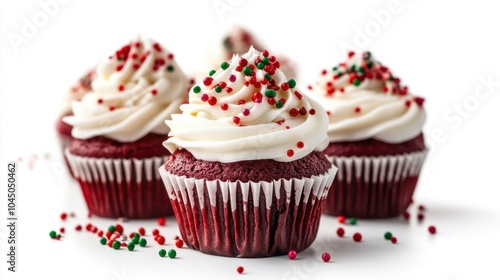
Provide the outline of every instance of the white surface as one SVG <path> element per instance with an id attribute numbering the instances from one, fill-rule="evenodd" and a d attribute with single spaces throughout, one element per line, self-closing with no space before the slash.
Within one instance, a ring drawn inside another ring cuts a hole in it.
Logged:
<path id="1" fill-rule="evenodd" d="M 77 233 L 72 229 L 77 222 L 87 223 L 85 207 L 77 186 L 63 171 L 52 124 L 57 115 L 60 96 L 83 71 L 139 33 L 157 39 L 176 54 L 179 63 L 189 74 L 200 68 L 205 51 L 216 44 L 226 29 L 237 22 L 258 33 L 258 38 L 276 53 L 286 53 L 300 65 L 300 85 L 311 83 L 322 68 L 332 66 L 344 57 L 342 43 L 353 44 L 358 29 L 373 25 L 373 14 L 387 9 L 389 1 L 343 1 L 335 4 L 324 1 L 301 1 L 299 5 L 285 1 L 242 1 L 232 0 L 160 3 L 156 1 L 68 1 L 16 53 L 8 38 L 11 32 L 20 34 L 24 17 L 31 18 L 42 10 L 37 1 L 2 1 L 1 72 L 1 146 L 2 182 L 6 181 L 6 162 L 20 157 L 18 215 L 18 273 L 6 272 L 5 186 L 0 193 L 0 250 L 3 257 L 0 268 L 0 279 L 97 279 L 115 280 L 167 278 L 188 279 L 429 279 L 451 280 L 500 278 L 497 262 L 500 248 L 499 204 L 500 190 L 496 160 L 500 155 L 497 121 L 500 117 L 500 84 L 493 85 L 490 96 L 474 103 L 474 92 L 486 94 L 480 79 L 499 81 L 500 43 L 497 30 L 500 20 L 497 13 L 500 7 L 495 1 L 472 1 L 450 4 L 433 1 L 400 1 L 399 11 L 368 39 L 367 47 L 417 93 L 427 98 L 428 120 L 424 129 L 431 148 L 414 199 L 427 207 L 425 222 L 419 224 L 413 219 L 409 224 L 401 219 L 362 221 L 356 226 L 345 226 L 347 238 L 339 239 L 334 234 L 338 222 L 324 216 L 316 243 L 291 262 L 286 256 L 264 259 L 234 259 L 210 256 L 187 249 L 178 250 L 178 259 L 160 259 L 157 245 L 131 253 L 123 250 L 116 251 L 100 245 L 96 237 L 86 232 Z M 167 227 L 161 229 L 167 238 L 166 248 L 172 248 L 172 235 L 178 233 L 174 220 L 169 218 Z M 62 241 L 50 240 L 47 232 L 65 225 L 68 232 Z M 233 3 L 234 7 L 220 19 L 212 3 Z M 155 221 L 124 223 L 126 230 L 136 230 L 140 224 L 152 230 Z M 78 218 L 62 222 L 57 218 L 62 211 L 76 211 Z M 387 229 L 399 238 L 396 246 L 382 238 Z M 91 222 L 103 229 L 114 221 L 92 218 Z M 333 261 L 325 264 L 319 259 L 324 250 L 330 252 Z M 425 229 L 431 223 L 438 227 L 438 235 L 430 236 Z M 363 243 L 354 243 L 351 238 L 354 231 L 362 232 Z M 39 157 L 31 171 L 28 167 L 29 158 L 35 154 Z M 457 111 L 464 102 L 470 105 L 461 116 Z M 236 274 L 237 265 L 245 266 L 245 275 Z M 44 153 L 50 153 L 50 159 L 44 159 Z"/>

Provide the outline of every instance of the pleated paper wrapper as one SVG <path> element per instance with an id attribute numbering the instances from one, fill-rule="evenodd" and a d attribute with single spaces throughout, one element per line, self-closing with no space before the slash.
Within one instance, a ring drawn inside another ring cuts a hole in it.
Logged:
<path id="1" fill-rule="evenodd" d="M 84 157 L 73 155 L 66 149 L 65 154 L 74 175 L 80 185 L 81 189 L 90 213 L 103 217 L 116 218 L 121 217 L 133 219 L 158 218 L 174 214 L 173 213 L 168 196 L 157 169 L 166 161 L 168 157 L 156 157 L 141 159 L 115 159 Z"/>
<path id="2" fill-rule="evenodd" d="M 425 159 L 427 151 L 419 151 L 406 154 L 390 156 L 372 157 L 338 157 L 326 156 L 339 169 L 326 201 L 324 213 L 329 215 L 362 218 L 385 218 L 397 216 L 403 214 L 411 203 L 413 194 L 418 181 L 420 171 Z"/>
<path id="3" fill-rule="evenodd" d="M 240 257 L 263 257 L 287 254 L 292 249 L 299 252 L 309 247 L 316 237 L 324 202 L 337 169 L 333 166 L 321 175 L 308 178 L 281 179 L 270 182 L 251 182 L 210 180 L 189 178 L 171 174 L 162 166 L 160 171 L 172 204 L 182 237 L 188 246 L 205 253 L 223 256 Z"/>

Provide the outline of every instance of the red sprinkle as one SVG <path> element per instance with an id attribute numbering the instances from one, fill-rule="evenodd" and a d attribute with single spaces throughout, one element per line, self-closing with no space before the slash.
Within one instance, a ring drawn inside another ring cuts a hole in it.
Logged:
<path id="1" fill-rule="evenodd" d="M 299 114 L 302 115 L 306 115 L 307 113 L 307 109 L 306 111 L 305 107 L 301 107 L 299 111 Z"/>
<path id="2" fill-rule="evenodd" d="M 302 141 L 298 141 L 300 142 L 297 142 L 297 146 L 300 150 L 301 149 L 304 147 L 304 143 Z"/>
<path id="3" fill-rule="evenodd" d="M 141 226 L 138 230 L 138 233 L 143 236 L 145 235 L 145 229 L 142 227 Z"/>
<path id="4" fill-rule="evenodd" d="M 120 224 L 116 224 L 115 227 L 115 232 L 120 234 L 123 233 L 124 229 L 123 228 Z"/>
<path id="5" fill-rule="evenodd" d="M 345 233 L 345 230 L 343 228 L 339 227 L 336 232 L 339 237 L 343 237 Z"/>
<path id="6" fill-rule="evenodd" d="M 428 227 L 428 229 L 429 233 L 434 234 L 435 234 L 437 230 L 436 227 L 431 225 L 431 226 Z"/>
<path id="7" fill-rule="evenodd" d="M 309 111 L 310 116 L 311 115 L 315 115 L 315 109 L 311 108 Z"/>
<path id="8" fill-rule="evenodd" d="M 269 56 L 269 52 L 266 50 L 265 49 L 262 53 L 262 54 L 264 57 L 268 57 Z"/>
<path id="9" fill-rule="evenodd" d="M 123 65 L 117 65 L 115 69 L 117 71 L 121 71 L 123 69 Z"/>
<path id="10" fill-rule="evenodd" d="M 159 235 L 158 236 L 156 240 L 156 242 L 160 245 L 164 245 L 165 243 L 165 238 L 163 236 Z"/>
<path id="11" fill-rule="evenodd" d="M 244 268 L 242 266 L 238 266 L 237 268 L 237 272 L 240 274 L 244 272 Z"/>
<path id="12" fill-rule="evenodd" d="M 295 152 L 291 149 L 290 148 L 287 152 L 287 156 L 289 157 L 293 157 L 294 153 Z"/>
<path id="13" fill-rule="evenodd" d="M 103 103 L 103 99 L 100 98 L 97 100 L 98 104 L 102 104 Z"/>
<path id="14" fill-rule="evenodd" d="M 119 85 L 118 88 L 119 91 L 123 91 L 124 90 L 124 86 L 123 85 Z"/>
<path id="15" fill-rule="evenodd" d="M 425 207 L 423 205 L 419 205 L 418 208 L 419 211 L 425 211 Z"/>
<path id="16" fill-rule="evenodd" d="M 204 77 L 203 84 L 206 86 L 210 86 L 212 83 L 213 79 L 210 77 L 206 77 L 205 79 Z"/>
<path id="17" fill-rule="evenodd" d="M 115 109 L 115 107 L 113 106 L 109 106 L 109 108 L 107 108 L 111 111 L 114 111 Z"/>
<path id="18" fill-rule="evenodd" d="M 338 216 L 337 219 L 339 223 L 344 223 L 346 218 L 343 216 Z"/>
<path id="19" fill-rule="evenodd" d="M 288 253 L 288 255 L 289 259 L 293 259 L 292 260 L 296 258 L 297 256 L 297 254 L 295 250 L 290 250 Z"/>
<path id="20" fill-rule="evenodd" d="M 242 113 L 244 116 L 248 116 L 250 114 L 250 110 L 246 108 L 245 108 Z"/>
<path id="21" fill-rule="evenodd" d="M 397 242 L 397 238 L 393 236 L 394 237 L 390 237 L 392 238 L 390 239 L 393 244 L 396 244 Z"/>
<path id="22" fill-rule="evenodd" d="M 285 82 L 281 84 L 281 89 L 284 91 L 288 90 L 290 87 L 288 83 L 286 82 Z"/>
<path id="23" fill-rule="evenodd" d="M 289 114 L 293 117 L 295 117 L 299 115 L 299 111 L 295 108 L 291 108 Z"/>
<path id="24" fill-rule="evenodd" d="M 360 107 L 355 107 L 354 111 L 357 113 L 361 112 L 361 111 Z"/>
<path id="25" fill-rule="evenodd" d="M 216 105 L 217 103 L 217 98 L 214 96 L 210 96 L 208 100 L 208 103 L 212 106 Z"/>
<path id="26" fill-rule="evenodd" d="M 182 248 L 184 243 L 183 240 L 179 239 L 178 238 L 175 242 L 175 246 L 178 248 Z"/>
<path id="27" fill-rule="evenodd" d="M 411 101 L 407 100 L 405 102 L 405 106 L 408 107 L 412 106 L 411 105 Z"/>
<path id="28" fill-rule="evenodd" d="M 67 218 L 67 214 L 63 212 L 64 213 L 61 213 L 60 217 L 63 221 L 64 220 Z"/>
<path id="29" fill-rule="evenodd" d="M 65 229 L 66 228 L 62 227 L 59 229 L 60 233 L 65 233 Z"/>
<path id="30" fill-rule="evenodd" d="M 300 100 L 302 99 L 302 95 L 297 91 L 294 92 L 294 93 L 296 97 Z"/>
<path id="31" fill-rule="evenodd" d="M 101 237 L 105 234 L 104 233 L 101 229 L 100 231 L 98 231 L 97 235 L 99 236 L 97 237 Z"/>
<path id="32" fill-rule="evenodd" d="M 326 252 L 322 254 L 322 260 L 325 262 L 329 262 L 331 258 L 330 254 Z"/>
<path id="33" fill-rule="evenodd" d="M 228 104 L 224 103 L 222 104 L 221 105 L 221 109 L 225 111 L 226 110 L 228 109 Z"/>
<path id="34" fill-rule="evenodd" d="M 90 231 L 92 226 L 92 224 L 88 223 L 85 228 L 87 231 Z"/>
<path id="35" fill-rule="evenodd" d="M 233 117 L 233 121 L 235 124 L 239 124 L 240 122 L 240 118 L 236 116 Z"/>
<path id="36" fill-rule="evenodd" d="M 158 234 L 160 233 L 158 229 L 153 229 L 152 233 L 153 235 L 154 236 L 160 235 Z"/>
<path id="37" fill-rule="evenodd" d="M 403 214 L 404 219 L 408 220 L 410 217 L 410 216 L 409 212 L 405 211 Z"/>
<path id="38" fill-rule="evenodd" d="M 362 235 L 359 233 L 355 233 L 353 236 L 353 240 L 356 242 L 361 242 L 362 238 Z"/>
<path id="39" fill-rule="evenodd" d="M 157 94 L 157 90 L 156 89 L 152 89 L 151 92 L 152 95 L 156 95 Z"/>
<path id="40" fill-rule="evenodd" d="M 75 230 L 77 231 L 81 231 L 82 230 L 82 226 L 81 225 L 77 225 L 76 227 L 75 225 Z"/>
<path id="41" fill-rule="evenodd" d="M 154 43 L 153 46 L 153 48 L 157 51 L 161 51 L 161 48 L 159 44 L 158 43 Z"/>
<path id="42" fill-rule="evenodd" d="M 423 221 L 425 217 L 422 213 L 419 213 L 417 216 L 418 221 Z"/>
<path id="43" fill-rule="evenodd" d="M 252 100 L 256 103 L 261 103 L 262 101 L 263 96 L 261 92 L 257 91 L 258 92 L 254 92 L 252 96 Z"/>
<path id="44" fill-rule="evenodd" d="M 348 54 L 348 58 L 352 58 L 350 57 L 354 56 L 355 52 L 353 51 L 349 51 Z"/>
<path id="45" fill-rule="evenodd" d="M 207 94 L 205 94 L 205 93 L 200 96 L 201 101 L 205 102 L 208 101 L 209 98 Z"/>

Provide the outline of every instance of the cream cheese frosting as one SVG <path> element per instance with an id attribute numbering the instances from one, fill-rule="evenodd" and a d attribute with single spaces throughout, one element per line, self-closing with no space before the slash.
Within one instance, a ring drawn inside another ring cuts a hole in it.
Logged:
<path id="1" fill-rule="evenodd" d="M 163 144 L 172 153 L 178 149 L 187 149 L 196 159 L 208 161 L 229 162 L 248 160 L 270 159 L 285 162 L 299 159 L 314 151 L 321 151 L 328 145 L 327 130 L 328 121 L 326 113 L 320 104 L 297 89 L 295 80 L 286 78 L 279 68 L 279 62 L 266 51 L 260 52 L 251 47 L 247 53 L 241 56 L 235 54 L 230 62 L 222 62 L 218 71 L 211 71 L 208 76 L 194 86 L 189 93 L 189 103 L 181 105 L 182 114 L 173 114 L 171 120 L 165 121 L 171 130 L 168 138 Z"/>
<path id="2" fill-rule="evenodd" d="M 373 58 L 370 52 L 359 53 L 349 52 L 347 61 L 339 64 L 331 69 L 322 71 L 317 83 L 311 90 L 314 96 L 325 108 L 329 117 L 328 134 L 330 142 L 357 141 L 372 138 L 388 143 L 401 143 L 415 138 L 422 132 L 422 128 L 426 118 L 426 113 L 423 107 L 424 99 L 410 94 L 407 86 L 401 85 L 400 79 L 394 76 L 388 68 Z"/>
<path id="3" fill-rule="evenodd" d="M 149 133 L 168 134 L 168 128 L 163 122 L 173 113 L 179 112 L 179 106 L 187 99 L 188 80 L 174 59 L 174 55 L 155 41 L 138 39 L 130 42 L 98 65 L 92 85 L 92 90 L 83 96 L 81 100 L 72 102 L 73 116 L 64 117 L 64 121 L 73 126 L 72 134 L 74 138 L 85 139 L 97 136 L 103 136 L 121 142 L 134 142 Z"/>

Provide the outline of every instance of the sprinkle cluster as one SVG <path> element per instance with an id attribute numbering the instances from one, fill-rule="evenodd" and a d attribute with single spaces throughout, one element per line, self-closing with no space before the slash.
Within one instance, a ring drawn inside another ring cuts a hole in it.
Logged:
<path id="1" fill-rule="evenodd" d="M 233 122 L 237 125 L 245 126 L 245 121 L 242 117 L 250 115 L 250 110 L 247 103 L 252 101 L 254 106 L 258 104 L 266 104 L 271 107 L 282 108 L 288 100 L 284 97 L 279 98 L 285 92 L 289 90 L 293 91 L 293 98 L 302 99 L 302 95 L 299 91 L 294 89 L 296 85 L 295 79 L 291 79 L 278 85 L 273 76 L 280 67 L 279 61 L 277 61 L 275 56 L 270 56 L 268 51 L 264 50 L 261 54 L 253 63 L 249 63 L 246 58 L 240 58 L 237 65 L 233 70 L 227 81 L 223 81 L 215 82 L 212 77 L 217 71 L 211 70 L 208 76 L 203 79 L 202 82 L 206 90 L 197 85 L 192 88 L 192 92 L 199 95 L 202 102 L 206 102 L 210 105 L 219 107 L 221 110 L 226 111 L 232 106 L 239 106 L 242 114 L 233 116 Z M 230 104 L 224 103 L 219 100 L 225 94 L 230 96 L 233 92 L 232 84 L 236 82 L 238 78 L 244 78 L 243 85 L 246 87 L 254 86 L 255 90 L 252 95 L 245 99 L 238 100 L 237 104 Z M 299 108 L 291 108 L 288 113 L 293 117 L 304 116 L 308 114 L 315 115 L 315 109 L 308 110 L 304 107 Z M 225 70 L 229 67 L 229 63 L 224 61 L 220 65 L 221 69 Z M 281 125 L 286 120 L 277 120 L 276 123 Z M 259 79 L 257 74 L 260 70 L 263 77 Z"/>
<path id="2" fill-rule="evenodd" d="M 337 93 L 341 94 L 345 92 L 345 87 L 350 86 L 359 87 L 369 81 L 380 81 L 382 85 L 381 91 L 387 94 L 397 95 L 404 97 L 409 94 L 408 86 L 402 85 L 400 78 L 395 76 L 388 67 L 375 60 L 370 52 L 363 52 L 359 58 L 354 51 L 349 51 L 347 55 L 348 58 L 346 62 L 342 62 L 335 66 L 329 71 L 325 69 L 321 71 L 321 76 L 326 76 L 327 79 L 324 86 L 325 96 L 332 96 Z M 410 97 L 405 100 L 405 105 L 409 107 L 412 101 L 421 107 L 424 103 L 424 99 L 420 97 Z M 358 107 L 354 108 L 357 114 L 362 110 Z M 314 87 L 310 86 L 307 88 L 311 89 Z"/>
<path id="3" fill-rule="evenodd" d="M 116 51 L 109 59 L 116 61 L 115 72 L 121 72 L 128 60 L 132 60 L 132 70 L 136 71 L 141 68 L 142 65 L 149 55 L 155 57 L 154 62 L 149 71 L 157 72 L 160 71 L 171 72 L 175 71 L 174 62 L 173 64 L 174 56 L 171 52 L 166 54 L 159 43 L 153 43 L 152 48 L 148 50 L 143 50 L 144 46 L 141 42 L 138 41 L 125 45 Z M 106 100 L 98 99 L 96 103 L 107 105 L 109 110 L 113 112 L 116 108 L 116 105 L 106 104 Z M 126 90 L 125 85 L 121 84 L 117 86 L 117 92 L 122 92 Z M 158 92 L 154 87 L 148 91 L 152 96 L 156 96 Z"/>

